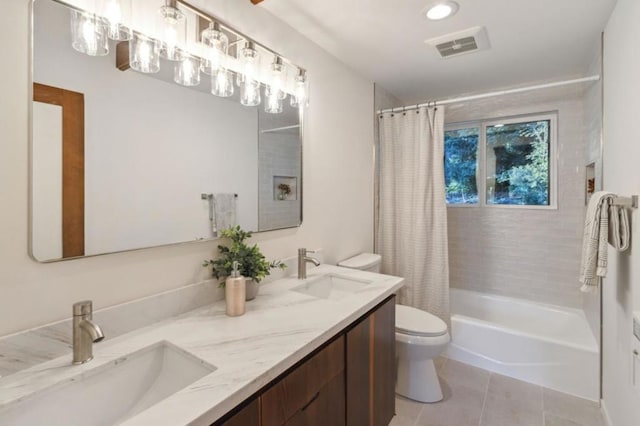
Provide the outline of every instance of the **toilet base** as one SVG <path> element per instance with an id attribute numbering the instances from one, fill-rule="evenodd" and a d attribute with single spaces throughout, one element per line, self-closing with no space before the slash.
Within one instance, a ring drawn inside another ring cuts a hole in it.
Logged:
<path id="1" fill-rule="evenodd" d="M 434 363 L 432 359 L 424 359 L 422 360 L 412 360 L 412 362 L 399 362 L 397 379 L 395 393 L 404 397 L 421 402 L 430 403 L 441 401 L 443 399 L 443 395 L 441 387 Z"/>

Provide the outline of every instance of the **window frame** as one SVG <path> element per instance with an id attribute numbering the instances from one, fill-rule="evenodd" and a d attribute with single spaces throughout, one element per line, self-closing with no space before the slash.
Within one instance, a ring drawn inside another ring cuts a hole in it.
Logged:
<path id="1" fill-rule="evenodd" d="M 543 210 L 557 210 L 558 176 L 557 162 L 558 144 L 558 112 L 554 111 L 516 115 L 499 118 L 493 118 L 450 123 L 445 124 L 444 131 L 474 128 L 479 128 L 477 159 L 476 180 L 478 195 L 478 204 L 446 204 L 447 208 L 477 208 L 520 209 Z M 550 128 L 549 135 L 549 205 L 543 205 L 491 204 L 487 202 L 486 147 L 486 136 L 487 128 L 499 124 L 509 124 L 526 123 L 535 121 L 549 121 Z"/>

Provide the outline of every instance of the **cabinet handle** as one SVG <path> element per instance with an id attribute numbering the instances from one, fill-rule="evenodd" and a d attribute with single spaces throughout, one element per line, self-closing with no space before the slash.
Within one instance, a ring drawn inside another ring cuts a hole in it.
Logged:
<path id="1" fill-rule="evenodd" d="M 305 411 L 319 396 L 320 394 L 320 392 L 317 392 L 301 409 L 301 411 Z"/>

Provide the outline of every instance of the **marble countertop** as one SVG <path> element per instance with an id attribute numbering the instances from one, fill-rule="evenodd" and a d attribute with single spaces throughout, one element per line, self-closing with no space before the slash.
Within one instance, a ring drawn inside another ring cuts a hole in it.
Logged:
<path id="1" fill-rule="evenodd" d="M 359 290 L 339 299 L 320 299 L 290 290 L 302 283 L 295 278 L 285 278 L 263 285 L 257 298 L 247 304 L 247 313 L 239 317 L 225 316 L 225 304 L 223 300 L 190 312 L 94 345 L 94 360 L 78 366 L 70 365 L 71 353 L 0 379 L 0 410 L 33 394 L 59 383 L 75 380 L 85 372 L 112 362 L 121 357 L 161 341 L 167 341 L 216 367 L 215 371 L 126 421 L 123 425 L 178 424 L 209 425 L 259 390 L 403 286 L 402 278 L 324 265 L 309 270 L 309 280 L 330 273 L 371 282 Z"/>

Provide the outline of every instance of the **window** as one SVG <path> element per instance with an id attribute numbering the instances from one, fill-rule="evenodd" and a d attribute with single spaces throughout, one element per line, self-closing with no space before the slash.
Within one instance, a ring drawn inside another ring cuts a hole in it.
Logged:
<path id="1" fill-rule="evenodd" d="M 477 173 L 478 147 L 478 141 L 480 130 L 478 127 L 467 127 L 445 131 L 445 173 L 446 195 L 447 203 L 452 204 L 478 204 L 478 190 L 476 178 Z"/>
<path id="2" fill-rule="evenodd" d="M 445 171 L 446 197 L 448 205 L 526 206 L 532 208 L 555 208 L 555 163 L 554 159 L 555 145 L 555 128 L 556 118 L 554 114 L 540 115 L 447 126 L 445 130 L 445 156 L 444 161 Z"/>

